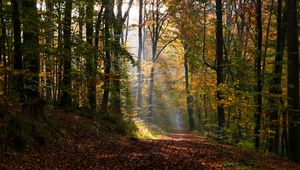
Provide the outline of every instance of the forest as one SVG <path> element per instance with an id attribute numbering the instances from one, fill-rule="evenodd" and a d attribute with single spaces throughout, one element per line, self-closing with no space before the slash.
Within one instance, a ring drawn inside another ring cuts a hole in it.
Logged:
<path id="1" fill-rule="evenodd" d="M 0 0 L 0 169 L 197 169 L 300 169 L 300 142 L 299 59 L 300 1 L 294 0 Z"/>

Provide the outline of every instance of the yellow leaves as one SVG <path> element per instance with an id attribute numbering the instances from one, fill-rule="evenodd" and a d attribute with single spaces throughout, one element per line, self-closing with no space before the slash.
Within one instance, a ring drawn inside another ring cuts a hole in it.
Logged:
<path id="1" fill-rule="evenodd" d="M 235 81 L 232 86 L 225 85 L 223 84 L 219 85 L 218 90 L 220 90 L 221 93 L 223 98 L 221 101 L 219 101 L 224 107 L 225 108 L 235 108 L 242 109 L 246 110 L 242 113 L 246 113 L 245 114 L 252 110 L 252 108 L 254 105 L 254 104 L 250 102 L 253 101 L 248 99 L 252 97 L 249 92 L 241 91 L 237 90 L 239 89 L 239 81 Z"/>
<path id="2" fill-rule="evenodd" d="M 39 77 L 42 78 L 46 78 L 46 75 L 47 73 L 43 71 L 39 73 Z"/>

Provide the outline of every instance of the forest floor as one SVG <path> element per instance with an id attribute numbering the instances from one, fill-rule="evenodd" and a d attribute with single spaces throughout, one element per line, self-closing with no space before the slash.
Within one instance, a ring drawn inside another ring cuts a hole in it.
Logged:
<path id="1" fill-rule="evenodd" d="M 219 169 L 300 169 L 300 166 L 283 159 L 270 155 L 263 154 L 229 145 L 225 145 L 214 142 L 197 135 L 186 133 L 177 133 L 165 136 L 158 140 L 140 140 L 133 138 L 126 138 L 116 133 L 108 132 L 107 129 L 99 130 L 99 128 L 95 128 L 95 121 L 75 115 L 58 113 L 53 115 L 67 135 L 56 142 L 50 147 L 41 147 L 17 153 L 0 148 L 0 169 L 118 169 L 122 170 L 127 169 Z"/>

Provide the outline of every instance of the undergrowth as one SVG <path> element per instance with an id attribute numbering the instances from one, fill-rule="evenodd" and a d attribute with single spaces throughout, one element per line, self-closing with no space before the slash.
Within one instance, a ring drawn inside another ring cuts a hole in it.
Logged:
<path id="1" fill-rule="evenodd" d="M 73 134 L 82 136 L 96 132 L 113 133 L 123 136 L 136 139 L 159 139 L 163 132 L 157 125 L 146 123 L 141 119 L 135 118 L 123 118 L 119 116 L 111 114 L 103 114 L 95 112 L 90 112 L 87 108 L 82 109 L 65 111 L 63 110 L 47 110 L 45 114 L 35 117 L 30 114 L 22 113 L 20 104 L 12 99 L 3 98 L 0 102 L 0 147 L 5 148 L 10 148 L 17 151 L 21 151 L 27 149 L 31 149 L 37 146 L 50 146 L 56 140 Z M 80 123 L 76 123 L 77 128 L 73 128 L 75 122 L 69 120 L 68 116 L 58 122 L 61 116 L 54 116 L 61 114 L 79 116 Z"/>
<path id="2" fill-rule="evenodd" d="M 109 122 L 115 125 L 114 129 L 119 133 L 125 135 L 125 136 L 140 139 L 159 139 L 162 134 L 166 133 L 156 125 L 155 124 L 145 123 L 146 122 L 141 119 L 137 118 L 131 118 L 125 119 L 112 115 L 110 115 L 106 114 L 101 117 L 101 119 Z"/>
<path id="3" fill-rule="evenodd" d="M 136 137 L 142 139 L 159 139 L 159 135 L 157 131 L 155 131 L 153 127 L 154 127 L 152 124 L 152 128 L 150 124 L 146 124 L 143 120 L 139 119 L 135 119 L 133 120 L 132 120 L 135 124 L 137 128 L 135 132 Z"/>
<path id="4" fill-rule="evenodd" d="M 0 146 L 6 148 L 11 148 L 17 151 L 21 151 L 25 149 L 29 149 L 39 145 L 49 146 L 52 142 L 60 136 L 54 124 L 49 120 L 46 114 L 35 117 L 29 114 L 23 113 L 20 108 L 21 108 L 20 103 L 12 98 L 7 97 L 3 96 L 0 96 L 0 140 Z"/>
<path id="5" fill-rule="evenodd" d="M 56 131 L 53 125 L 49 120 L 45 119 L 36 119 L 31 117 L 26 114 L 20 113 L 16 114 L 11 114 L 9 118 L 9 123 L 4 131 L 8 136 L 10 142 L 11 140 L 10 147 L 16 148 L 18 151 L 28 148 L 32 148 L 39 145 L 48 146 L 57 138 L 59 137 L 58 131 Z"/>

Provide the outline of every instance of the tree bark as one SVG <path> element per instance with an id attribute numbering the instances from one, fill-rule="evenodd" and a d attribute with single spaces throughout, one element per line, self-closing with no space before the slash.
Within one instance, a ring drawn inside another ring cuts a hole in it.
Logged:
<path id="1" fill-rule="evenodd" d="M 14 70 L 18 73 L 14 75 L 13 81 L 14 79 L 13 85 L 14 83 L 14 92 L 16 92 L 20 98 L 20 102 L 24 102 L 24 86 L 23 77 L 21 72 L 23 71 L 22 50 L 21 40 L 21 30 L 20 11 L 20 5 L 18 0 L 14 0 L 12 1 L 13 9 L 13 18 L 14 38 Z M 5 54 L 3 60 L 7 60 Z M 5 38 L 4 40 L 3 44 L 5 42 Z"/>
<path id="2" fill-rule="evenodd" d="M 256 48 L 255 69 L 257 81 L 257 84 L 255 89 L 256 93 L 257 93 L 255 97 L 256 111 L 254 114 L 255 124 L 255 130 L 254 128 L 255 134 L 255 148 L 258 149 L 259 149 L 260 141 L 260 129 L 261 125 L 262 105 L 262 94 L 261 96 L 262 88 L 262 83 L 261 68 L 262 48 L 262 32 L 261 7 L 262 3 L 261 0 L 257 0 L 256 3 Z"/>
<path id="3" fill-rule="evenodd" d="M 53 101 L 52 94 L 53 87 L 50 86 L 54 85 L 53 83 L 53 77 L 51 77 L 51 74 L 53 70 L 52 63 L 53 56 L 50 49 L 53 48 L 53 41 L 54 35 L 53 28 L 54 30 L 53 17 L 54 7 L 53 0 L 47 0 L 46 3 L 46 22 L 47 26 L 45 30 L 46 30 L 46 48 L 48 48 L 48 52 L 46 52 L 46 65 L 45 63 L 46 69 L 46 100 L 48 103 L 52 101 Z"/>
<path id="4" fill-rule="evenodd" d="M 216 35 L 216 49 L 217 69 L 217 87 L 225 82 L 224 77 L 224 66 L 223 47 L 223 37 L 222 14 L 222 0 L 216 0 L 216 14 L 217 18 Z M 220 104 L 218 104 L 218 124 L 219 128 L 220 128 L 224 127 L 225 119 L 225 115 L 223 106 Z M 223 99 L 222 95 L 220 90 L 217 90 L 217 98 L 219 102 Z"/>
<path id="5" fill-rule="evenodd" d="M 297 4 L 297 0 L 286 0 L 287 12 L 287 41 L 288 63 L 288 106 L 289 128 L 289 158 L 294 161 L 300 163 L 300 126 L 299 121 L 300 123 L 299 100 L 299 46 L 298 35 Z"/>
<path id="6" fill-rule="evenodd" d="M 6 24 L 4 19 L 3 6 L 3 2 L 4 1 L 0 0 L 0 21 L 1 25 L 0 30 L 1 28 L 1 32 L 0 41 L 1 39 L 0 46 L 0 65 L 2 65 L 5 69 L 6 65 L 6 43 L 5 45 L 6 39 Z M 7 89 L 7 74 L 4 74 L 3 79 L 4 80 L 1 80 L 2 85 L 0 86 L 4 89 L 0 89 L 3 91 L 3 94 L 8 94 Z M 13 12 L 13 25 L 14 23 L 14 10 Z M 14 1 L 13 3 L 15 3 Z M 13 5 L 14 7 L 14 4 Z"/>
<path id="7" fill-rule="evenodd" d="M 270 93 L 271 96 L 269 100 L 270 106 L 270 113 L 269 111 L 270 119 L 270 130 L 275 133 L 274 134 L 274 138 L 272 135 L 269 139 L 269 152 L 273 152 L 278 154 L 279 150 L 279 114 L 281 106 L 283 106 L 283 100 L 281 96 L 282 94 L 281 85 L 282 73 L 283 51 L 284 39 L 284 35 L 282 23 L 282 0 L 278 0 L 277 19 L 277 40 L 276 53 L 274 67 L 273 72 L 274 74 L 271 82 Z"/>
<path id="8" fill-rule="evenodd" d="M 86 11 L 86 33 L 87 41 L 90 46 L 90 52 L 87 56 L 86 54 L 86 67 L 88 78 L 88 101 L 90 109 L 94 111 L 96 110 L 96 66 L 95 55 L 96 55 L 93 47 L 94 47 L 93 41 L 94 39 L 93 35 L 94 37 L 93 31 L 94 33 L 93 24 L 93 17 L 94 9 L 93 11 L 94 6 L 94 2 L 93 1 L 89 1 L 87 2 Z"/>
<path id="9" fill-rule="evenodd" d="M 111 24 L 113 17 L 113 5 L 108 3 L 109 4 L 105 4 L 104 20 L 105 24 L 104 32 L 105 36 L 104 45 L 105 54 L 104 65 L 104 90 L 101 107 L 102 112 L 107 113 L 108 113 L 108 106 L 110 91 L 110 83 L 111 65 L 111 56 L 110 52 L 111 48 L 110 38 L 111 38 L 110 32 Z"/>
<path id="10" fill-rule="evenodd" d="M 25 87 L 25 106 L 24 111 L 31 114 L 36 115 L 39 113 L 43 113 L 43 107 L 41 106 L 39 90 L 39 75 L 40 71 L 39 42 L 39 17 L 37 11 L 36 4 L 37 0 L 22 0 L 23 16 L 23 44 L 25 64 L 26 74 L 26 79 L 24 79 Z"/>
<path id="11" fill-rule="evenodd" d="M 114 113 L 118 115 L 121 115 L 122 113 L 121 109 L 122 105 L 121 96 L 121 69 L 122 69 L 120 60 L 121 40 L 122 33 L 124 24 L 129 15 L 129 12 L 133 3 L 133 0 L 128 1 L 128 7 L 123 16 L 123 13 L 122 8 L 123 4 L 123 0 L 117 0 L 117 14 L 116 19 L 114 16 L 115 21 L 114 26 L 114 54 L 114 59 L 112 60 L 112 64 L 114 73 L 114 77 L 112 81 L 113 87 L 114 87 L 112 91 L 112 102 L 114 109 Z"/>
<path id="12" fill-rule="evenodd" d="M 159 13 L 158 9 L 159 5 L 157 4 L 160 2 L 156 1 L 156 5 L 155 2 L 154 0 L 151 3 L 152 10 L 150 15 L 151 15 L 153 22 L 151 26 L 152 34 L 151 33 L 152 49 L 152 66 L 150 75 L 149 94 L 149 103 L 148 101 L 149 109 L 149 117 L 153 117 L 153 110 L 154 102 L 153 104 L 154 88 L 154 77 L 155 73 L 154 72 L 155 68 L 155 64 L 157 56 L 157 46 L 159 39 L 159 32 L 158 30 L 160 26 L 159 21 L 160 14 Z M 155 6 L 156 6 L 156 10 L 154 10 Z"/>
<path id="13" fill-rule="evenodd" d="M 185 54 L 184 59 L 185 74 L 185 78 L 186 92 L 186 103 L 188 112 L 189 122 L 189 126 L 190 130 L 194 130 L 195 128 L 195 124 L 193 116 L 193 96 L 191 95 L 190 88 L 189 71 L 189 59 L 187 54 Z"/>
<path id="14" fill-rule="evenodd" d="M 142 74 L 141 67 L 142 61 L 143 43 L 143 33 L 142 35 L 143 27 L 143 11 L 144 9 L 143 4 L 144 0 L 139 0 L 139 19 L 138 36 L 139 43 L 138 52 L 138 66 L 137 70 L 138 78 L 137 97 L 137 103 L 138 115 L 140 115 L 142 111 Z"/>
<path id="15" fill-rule="evenodd" d="M 72 45 L 71 38 L 71 22 L 72 16 L 71 18 L 72 10 L 72 0 L 66 0 L 65 3 L 64 20 L 63 35 L 64 43 L 63 62 L 63 73 L 64 73 L 62 85 L 63 85 L 61 103 L 60 102 L 61 107 L 71 107 L 72 103 L 72 98 L 71 93 L 72 95 L 71 75 L 71 65 L 72 57 L 71 49 Z"/>

